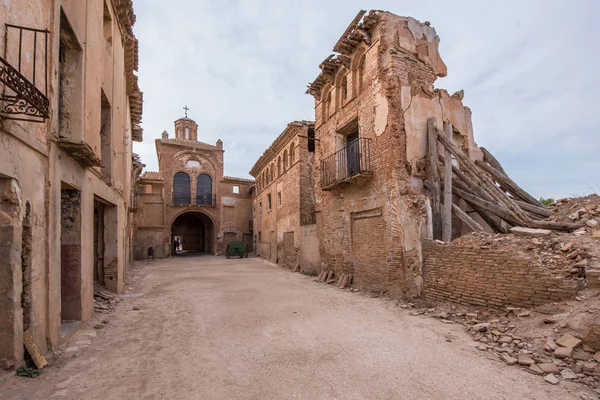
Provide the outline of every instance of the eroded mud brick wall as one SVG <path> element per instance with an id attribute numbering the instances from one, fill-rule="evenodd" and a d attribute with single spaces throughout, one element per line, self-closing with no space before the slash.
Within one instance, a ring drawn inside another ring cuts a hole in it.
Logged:
<path id="1" fill-rule="evenodd" d="M 482 249 L 474 246 L 454 243 L 442 244 L 425 239 L 422 244 L 424 263 L 424 298 L 428 300 L 441 301 L 450 301 L 465 305 L 484 306 L 495 308 L 502 308 L 507 306 L 526 307 L 575 298 L 577 289 L 577 281 L 568 279 L 552 274 L 536 261 L 518 257 L 504 250 Z"/>

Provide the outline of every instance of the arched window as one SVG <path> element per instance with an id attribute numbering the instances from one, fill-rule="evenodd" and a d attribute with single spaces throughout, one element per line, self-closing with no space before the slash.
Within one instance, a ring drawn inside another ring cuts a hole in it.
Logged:
<path id="1" fill-rule="evenodd" d="M 212 186 L 212 178 L 208 175 L 202 174 L 197 177 L 196 196 L 196 205 L 213 205 Z"/>
<path id="2" fill-rule="evenodd" d="M 269 167 L 267 167 L 266 172 L 266 184 L 269 185 L 270 183 L 270 172 Z"/>
<path id="3" fill-rule="evenodd" d="M 183 172 L 179 172 L 174 175 L 173 186 L 173 204 L 188 205 L 190 204 L 190 179 L 189 175 Z"/>
<path id="4" fill-rule="evenodd" d="M 188 127 L 186 127 L 185 130 L 185 139 L 188 140 L 190 139 L 190 132 Z"/>
<path id="5" fill-rule="evenodd" d="M 295 160 L 295 147 L 293 142 L 290 146 L 290 157 L 289 155 L 290 161 L 290 167 L 294 164 Z"/>
<path id="6" fill-rule="evenodd" d="M 340 87 L 341 91 L 341 104 L 343 105 L 348 96 L 347 89 L 347 77 L 348 76 L 344 75 L 341 81 Z"/>
<path id="7" fill-rule="evenodd" d="M 285 172 L 288 168 L 288 153 L 287 149 L 285 149 L 283 155 L 283 169 Z"/>
<path id="8" fill-rule="evenodd" d="M 365 71 L 366 55 L 363 54 L 360 60 L 358 67 L 358 93 L 362 93 L 364 86 L 364 75 Z"/>
<path id="9" fill-rule="evenodd" d="M 272 163 L 271 168 L 271 181 L 273 182 L 275 179 L 275 165 L 276 164 Z"/>
<path id="10" fill-rule="evenodd" d="M 336 110 L 341 108 L 345 103 L 347 99 L 348 95 L 347 90 L 347 70 L 343 67 L 337 72 L 336 81 Z"/>
<path id="11" fill-rule="evenodd" d="M 278 175 L 280 176 L 282 173 L 282 160 L 280 155 L 278 158 L 278 163 L 277 161 L 278 167 Z"/>

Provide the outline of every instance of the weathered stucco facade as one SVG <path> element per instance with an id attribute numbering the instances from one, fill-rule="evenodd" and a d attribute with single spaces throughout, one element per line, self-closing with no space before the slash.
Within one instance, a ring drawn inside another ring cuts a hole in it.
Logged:
<path id="1" fill-rule="evenodd" d="M 334 271 L 336 276 L 352 273 L 354 285 L 372 290 L 399 294 L 420 295 L 422 288 L 422 263 L 421 238 L 428 233 L 427 202 L 423 187 L 427 162 L 427 120 L 435 116 L 441 130 L 443 121 L 450 121 L 455 128 L 454 141 L 471 157 L 476 157 L 478 151 L 473 138 L 470 110 L 462 105 L 460 93 L 452 95 L 433 86 L 437 76 L 446 76 L 446 68 L 438 52 L 439 38 L 429 24 L 381 11 L 372 11 L 367 15 L 361 12 L 344 33 L 334 48 L 335 54 L 327 58 L 321 65 L 322 72 L 309 87 L 308 92 L 315 97 L 316 135 L 316 210 L 319 242 L 323 268 Z"/>
<path id="2" fill-rule="evenodd" d="M 315 157 L 314 122 L 296 121 L 289 124 L 283 132 L 264 153 L 255 164 L 249 173 L 256 178 L 256 188 L 254 200 L 254 228 L 257 255 L 264 257 L 274 262 L 304 273 L 313 274 L 320 272 L 320 256 L 316 231 L 314 190 L 315 176 L 314 161 Z"/>
<path id="3" fill-rule="evenodd" d="M 145 259 L 150 255 L 159 258 L 167 257 L 175 251 L 173 244 L 176 239 L 181 241 L 181 251 L 197 251 L 220 255 L 231 241 L 242 241 L 252 246 L 252 189 L 254 182 L 250 180 L 223 176 L 223 144 L 219 139 L 214 146 L 198 141 L 198 125 L 192 120 L 186 117 L 175 121 L 175 138 L 169 138 L 168 132 L 163 132 L 161 139 L 156 139 L 156 146 L 159 163 L 159 172 L 146 172 L 139 179 L 136 191 L 134 249 L 135 259 Z"/>
<path id="4" fill-rule="evenodd" d="M 97 284 L 119 293 L 123 287 L 123 274 L 130 257 L 129 207 L 132 199 L 132 140 L 141 141 L 142 133 L 140 126 L 142 99 L 134 72 L 137 68 L 137 42 L 131 29 L 135 19 L 131 0 L 88 0 L 85 7 L 75 0 L 45 0 L 34 3 L 17 1 L 0 3 L 0 37 L 2 60 L 0 65 L 4 97 L 0 103 L 0 267 L 0 358 L 4 367 L 11 368 L 23 361 L 23 331 L 29 330 L 43 353 L 56 348 L 77 322 L 89 320 L 94 311 L 94 288 Z M 18 77 L 19 85 L 5 80 L 8 75 Z"/>

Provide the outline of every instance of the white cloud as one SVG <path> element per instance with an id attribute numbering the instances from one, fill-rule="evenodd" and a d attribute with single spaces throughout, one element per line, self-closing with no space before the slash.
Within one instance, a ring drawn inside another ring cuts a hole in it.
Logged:
<path id="1" fill-rule="evenodd" d="M 600 3 L 593 1 L 530 1 L 526 2 L 420 1 L 372 1 L 371 7 L 430 21 L 441 38 L 440 52 L 448 67 L 448 76 L 435 84 L 450 91 L 465 89 L 465 104 L 472 109 L 476 141 L 496 154 L 515 180 L 535 195 L 558 197 L 586 190 L 586 186 L 597 184 L 599 139 L 600 77 L 596 69 L 600 62 L 600 29 L 593 18 L 600 14 Z M 292 120 L 313 118 L 313 98 L 304 94 L 307 84 L 317 76 L 319 63 L 325 58 L 349 22 L 364 4 L 358 1 L 232 1 L 139 0 L 135 3 L 137 18 L 136 33 L 140 41 L 140 84 L 145 96 L 144 111 L 144 142 L 134 146 L 150 170 L 157 170 L 154 141 L 164 129 L 172 133 L 173 121 L 183 115 L 182 107 L 186 104 L 191 108 L 189 115 L 199 123 L 199 139 L 212 144 L 219 138 L 225 143 L 225 174 L 244 177 L 263 151 Z M 559 164 L 555 158 L 562 155 L 568 158 Z"/>

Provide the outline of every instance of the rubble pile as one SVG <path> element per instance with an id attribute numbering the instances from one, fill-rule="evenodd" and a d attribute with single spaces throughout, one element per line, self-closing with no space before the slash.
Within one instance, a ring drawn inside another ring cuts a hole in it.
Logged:
<path id="1" fill-rule="evenodd" d="M 585 197 L 569 198 L 560 199 L 549 205 L 548 208 L 553 211 L 554 215 L 548 218 L 550 220 L 560 222 L 579 222 L 584 224 L 589 228 L 593 229 L 596 228 L 600 229 L 600 196 L 593 194 Z"/>
<path id="2" fill-rule="evenodd" d="M 475 232 L 456 239 L 453 243 L 484 249 L 503 251 L 507 252 L 518 258 L 529 259 L 540 264 L 550 271 L 565 278 L 579 278 L 583 280 L 586 276 L 586 268 L 598 265 L 599 259 L 597 252 L 600 243 L 597 238 L 592 241 L 585 237 L 579 236 L 574 233 L 570 234 L 564 233 L 550 232 L 546 235 L 539 237 L 531 237 L 512 234 L 491 234 L 479 232 Z"/>
<path id="3" fill-rule="evenodd" d="M 105 313 L 109 312 L 115 308 L 120 301 L 117 295 L 104 289 L 98 285 L 95 285 L 94 292 L 94 309 L 96 312 Z"/>
<path id="4" fill-rule="evenodd" d="M 586 296 L 572 302 L 549 304 L 529 310 L 513 307 L 507 307 L 504 312 L 493 312 L 488 309 L 467 308 L 455 305 L 439 304 L 434 308 L 416 308 L 414 303 L 398 303 L 402 309 L 413 309 L 408 313 L 413 316 L 423 315 L 436 318 L 447 324 L 462 324 L 473 337 L 477 349 L 508 365 L 520 367 L 530 373 L 543 377 L 547 383 L 559 384 L 561 380 L 566 380 L 581 383 L 600 390 L 600 291 L 587 291 Z"/>

